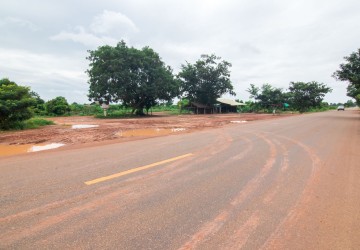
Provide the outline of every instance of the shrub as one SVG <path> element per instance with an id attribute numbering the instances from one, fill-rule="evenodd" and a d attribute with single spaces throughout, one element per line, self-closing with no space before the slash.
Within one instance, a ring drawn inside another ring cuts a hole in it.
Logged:
<path id="1" fill-rule="evenodd" d="M 48 115 L 52 115 L 59 116 L 67 114 L 70 112 L 70 107 L 67 101 L 64 97 L 59 96 L 45 103 L 46 111 Z"/>
<path id="2" fill-rule="evenodd" d="M 23 122 L 24 125 L 22 129 L 34 129 L 42 126 L 53 125 L 55 124 L 53 123 L 55 122 L 40 118 L 32 118 Z"/>
<path id="3" fill-rule="evenodd" d="M 34 97 L 33 99 L 30 93 L 30 89 L 28 87 L 20 86 L 13 82 L 7 79 L 1 79 L 0 82 L 0 129 L 11 129 L 18 126 L 25 120 L 32 118 L 33 114 L 30 108 L 36 103 Z"/>

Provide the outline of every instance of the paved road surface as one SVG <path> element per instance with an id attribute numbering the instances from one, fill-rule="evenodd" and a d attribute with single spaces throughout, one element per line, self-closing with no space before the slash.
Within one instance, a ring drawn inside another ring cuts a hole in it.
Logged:
<path id="1" fill-rule="evenodd" d="M 336 111 L 263 121 L 236 124 L 200 132 L 162 137 L 124 143 L 73 149 L 63 149 L 4 158 L 0 159 L 0 249 L 199 249 L 360 249 L 360 126 L 359 111 L 349 111 L 342 112 Z"/>

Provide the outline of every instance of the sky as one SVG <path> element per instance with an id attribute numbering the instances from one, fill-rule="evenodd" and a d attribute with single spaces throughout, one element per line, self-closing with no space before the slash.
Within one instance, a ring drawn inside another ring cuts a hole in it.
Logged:
<path id="1" fill-rule="evenodd" d="M 258 86 L 267 83 L 286 91 L 290 82 L 306 82 L 315 81 L 326 84 L 334 90 L 325 96 L 325 101 L 332 103 L 343 103 L 350 99 L 346 94 L 347 83 L 336 81 L 331 75 L 345 62 L 344 58 L 360 48 L 360 0 L 181 0 L 76 0 L 0 0 L 0 79 L 7 78 L 23 86 L 28 86 L 46 101 L 62 95 L 70 102 L 89 103 L 87 95 L 89 86 L 86 71 L 89 67 L 88 50 L 94 50 L 103 45 L 114 46 L 123 39 L 128 45 L 139 49 L 148 46 L 155 50 L 166 64 L 172 67 L 175 73 L 179 72 L 182 64 L 195 62 L 203 54 L 214 54 L 231 63 L 231 79 L 236 95 L 236 99 L 249 100 L 249 94 L 246 90 L 252 83 Z"/>

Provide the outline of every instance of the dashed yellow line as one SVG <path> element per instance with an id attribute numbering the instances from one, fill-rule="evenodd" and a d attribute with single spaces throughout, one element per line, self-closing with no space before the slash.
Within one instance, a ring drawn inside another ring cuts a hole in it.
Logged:
<path id="1" fill-rule="evenodd" d="M 114 174 L 107 176 L 103 177 L 88 181 L 85 182 L 86 185 L 92 185 L 97 183 L 106 181 L 112 179 L 127 175 L 133 173 L 147 169 L 151 168 L 167 163 L 182 159 L 193 155 L 194 154 L 190 153 L 188 154 L 187 154 L 179 156 L 165 160 L 154 163 L 140 167 L 132 169 Z"/>

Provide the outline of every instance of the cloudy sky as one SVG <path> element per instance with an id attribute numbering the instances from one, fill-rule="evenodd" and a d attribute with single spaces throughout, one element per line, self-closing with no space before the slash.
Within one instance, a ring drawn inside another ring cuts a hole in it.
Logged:
<path id="1" fill-rule="evenodd" d="M 0 78 L 7 78 L 21 85 L 29 86 L 46 101 L 60 95 L 66 97 L 69 102 L 88 103 L 88 78 L 85 72 L 89 63 L 86 59 L 89 50 L 93 50 L 102 45 L 114 45 L 122 39 L 130 46 L 138 48 L 149 46 L 159 53 L 165 63 L 171 66 L 176 73 L 185 61 L 193 63 L 203 54 L 215 54 L 232 63 L 231 78 L 238 99 L 249 100 L 249 94 L 245 91 L 251 83 L 260 86 L 265 83 L 286 89 L 291 81 L 316 81 L 324 83 L 332 87 L 334 91 L 324 99 L 329 102 L 344 102 L 350 99 L 346 94 L 346 83 L 336 81 L 331 76 L 348 55 L 360 47 L 360 0 L 181 0 L 76 0 L 1 0 L 0 17 Z"/>

